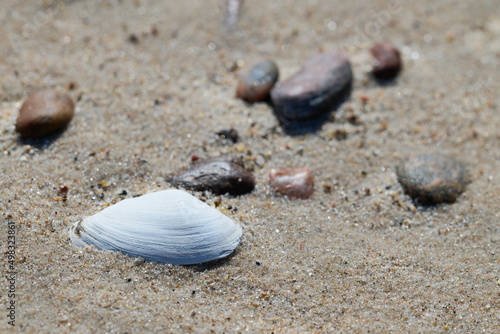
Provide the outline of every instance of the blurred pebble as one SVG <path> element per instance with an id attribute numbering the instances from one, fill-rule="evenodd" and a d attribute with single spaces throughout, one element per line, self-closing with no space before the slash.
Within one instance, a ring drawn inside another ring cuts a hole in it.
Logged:
<path id="1" fill-rule="evenodd" d="M 322 53 L 309 60 L 301 70 L 291 77 L 277 85 L 270 93 L 277 117 L 291 120 L 312 118 L 324 112 L 329 111 L 338 103 L 342 102 L 350 91 L 352 80 L 352 72 L 351 65 L 347 57 L 341 52 L 330 52 L 326 53 Z"/>
<path id="2" fill-rule="evenodd" d="M 245 166 L 244 161 L 240 158 L 236 156 L 228 154 L 227 155 L 223 155 L 209 158 L 203 159 L 198 158 L 198 160 L 192 162 L 192 165 L 200 164 L 205 164 L 215 162 L 226 162 L 240 166 L 241 168 L 245 168 Z"/>
<path id="3" fill-rule="evenodd" d="M 263 167 L 266 161 L 264 157 L 262 155 L 258 155 L 255 159 L 255 162 L 257 166 L 262 167 Z"/>
<path id="4" fill-rule="evenodd" d="M 39 138 L 53 133 L 63 129 L 71 120 L 74 114 L 74 104 L 70 96 L 65 93 L 51 89 L 45 89 L 32 94 L 28 98 L 23 104 L 20 110 L 16 123 L 16 131 L 26 138 Z"/>
<path id="5" fill-rule="evenodd" d="M 133 33 L 129 35 L 128 40 L 130 43 L 135 44 L 139 44 L 139 39 L 137 35 Z"/>
<path id="6" fill-rule="evenodd" d="M 219 157 L 196 161 L 191 168 L 183 170 L 169 176 L 167 180 L 173 185 L 196 191 L 200 191 L 211 190 L 215 195 L 220 195 L 228 193 L 232 195 L 241 195 L 251 192 L 255 186 L 255 182 L 253 176 L 243 168 L 243 161 L 237 157 L 231 156 L 223 156 Z"/>
<path id="7" fill-rule="evenodd" d="M 379 79 L 392 79 L 396 77 L 400 71 L 402 66 L 401 58 L 399 50 L 395 46 L 390 43 L 386 42 L 381 42 L 372 46 L 370 50 L 371 54 L 375 59 L 373 65 L 372 72 L 375 77 Z"/>
<path id="8" fill-rule="evenodd" d="M 232 128 L 228 129 L 223 129 L 215 133 L 222 139 L 227 139 L 233 143 L 235 143 L 237 142 L 239 138 L 239 134 L 238 133 L 235 129 Z"/>
<path id="9" fill-rule="evenodd" d="M 251 103 L 256 102 L 263 101 L 268 99 L 271 91 L 279 77 L 279 71 L 277 66 L 273 61 L 267 60 L 256 63 L 247 73 L 245 73 L 239 80 L 236 92 L 236 97 Z"/>
<path id="10" fill-rule="evenodd" d="M 398 179 L 406 193 L 416 200 L 425 205 L 447 202 L 453 203 L 460 194 L 465 191 L 466 186 L 470 181 L 468 173 L 464 165 L 460 162 L 452 158 L 441 155 L 437 155 L 422 154 L 424 155 L 412 156 L 405 160 L 397 167 L 396 172 Z"/>
<path id="11" fill-rule="evenodd" d="M 282 168 L 275 168 L 270 170 L 269 175 L 270 185 L 275 191 L 292 199 L 294 198 L 307 199 L 314 193 L 314 178 L 309 168 L 298 168 L 294 169 Z"/>

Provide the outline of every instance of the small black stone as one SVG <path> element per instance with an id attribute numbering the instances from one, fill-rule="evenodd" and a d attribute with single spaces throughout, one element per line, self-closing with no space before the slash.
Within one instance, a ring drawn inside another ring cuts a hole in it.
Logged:
<path id="1" fill-rule="evenodd" d="M 469 175 L 464 165 L 454 158 L 436 154 L 422 154 L 424 155 L 412 156 L 405 160 L 397 167 L 396 172 L 398 179 L 406 193 L 423 205 L 430 205 L 445 202 L 451 203 L 455 202 L 458 196 L 465 191 L 466 186 L 470 181 Z"/>
<path id="2" fill-rule="evenodd" d="M 222 139 L 227 139 L 233 143 L 235 143 L 237 142 L 239 138 L 239 134 L 238 133 L 235 129 L 232 128 L 228 129 L 223 129 L 215 133 Z"/>
<path id="3" fill-rule="evenodd" d="M 129 35 L 128 40 L 129 42 L 133 44 L 137 44 L 139 43 L 139 39 L 137 35 L 132 33 L 132 34 Z"/>

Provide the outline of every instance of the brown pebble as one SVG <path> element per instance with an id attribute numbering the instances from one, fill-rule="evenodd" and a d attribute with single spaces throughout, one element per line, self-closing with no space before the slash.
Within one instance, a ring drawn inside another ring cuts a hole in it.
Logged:
<path id="1" fill-rule="evenodd" d="M 292 199 L 298 198 L 301 199 L 307 199 L 314 193 L 314 178 L 309 168 L 298 168 L 294 169 L 282 168 L 275 168 L 270 170 L 269 175 L 270 185 L 275 191 Z"/>
<path id="2" fill-rule="evenodd" d="M 62 185 L 60 186 L 59 187 L 59 192 L 62 196 L 62 200 L 65 201 L 67 200 L 67 196 L 69 189 L 67 186 L 63 185 Z"/>
<path id="3" fill-rule="evenodd" d="M 398 179 L 406 193 L 419 202 L 424 205 L 435 204 L 446 202 L 453 203 L 460 194 L 464 192 L 467 185 L 470 181 L 468 173 L 464 165 L 460 162 L 453 158 L 436 154 L 422 154 L 424 155 L 412 156 L 405 160 L 397 167 L 396 172 Z"/>
<path id="4" fill-rule="evenodd" d="M 375 59 L 373 65 L 372 72 L 375 77 L 379 79 L 392 79 L 396 77 L 400 71 L 402 67 L 402 63 L 400 53 L 398 49 L 390 43 L 386 42 L 381 42 L 374 45 L 370 50 L 371 54 Z"/>
<path id="5" fill-rule="evenodd" d="M 255 186 L 255 182 L 253 176 L 243 168 L 243 161 L 237 157 L 229 156 L 224 156 L 198 161 L 196 161 L 192 167 L 178 172 L 169 176 L 167 179 L 172 185 L 184 187 L 184 188 L 199 191 L 203 191 L 208 190 L 218 195 L 228 193 L 232 195 L 240 195 L 251 192 Z"/>
<path id="6" fill-rule="evenodd" d="M 74 104 L 71 98 L 68 94 L 52 89 L 45 89 L 30 95 L 21 108 L 16 123 L 16 131 L 26 138 L 39 138 L 53 133 L 63 129 L 71 120 L 74 114 Z"/>
<path id="7" fill-rule="evenodd" d="M 325 112 L 330 111 L 339 103 L 343 101 L 350 91 L 352 80 L 352 71 L 350 62 L 344 53 L 340 52 L 329 52 L 327 53 L 322 53 L 309 60 L 301 70 L 291 77 L 277 85 L 271 92 L 271 96 L 276 115 L 280 118 L 291 120 L 306 119 L 317 116 Z"/>
<path id="8" fill-rule="evenodd" d="M 151 34 L 155 37 L 157 37 L 159 35 L 159 31 L 157 27 L 156 26 L 152 26 L 151 29 Z"/>
<path id="9" fill-rule="evenodd" d="M 251 103 L 267 100 L 269 98 L 271 89 L 273 88 L 279 76 L 279 71 L 277 66 L 273 61 L 268 60 L 259 62 L 251 67 L 249 71 L 244 74 L 239 80 L 236 92 L 236 97 Z"/>

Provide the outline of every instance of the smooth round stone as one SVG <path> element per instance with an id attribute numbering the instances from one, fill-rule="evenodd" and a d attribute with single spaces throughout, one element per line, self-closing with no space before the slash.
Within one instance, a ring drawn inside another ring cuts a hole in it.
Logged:
<path id="1" fill-rule="evenodd" d="M 299 72 L 275 86 L 271 92 L 271 98 L 278 118 L 282 118 L 290 120 L 306 119 L 314 117 L 331 110 L 339 103 L 343 101 L 350 91 L 352 80 L 352 71 L 350 62 L 344 53 L 340 52 L 329 52 L 327 53 L 322 53 L 309 60 Z"/>
<path id="2" fill-rule="evenodd" d="M 279 76 L 279 71 L 277 66 L 273 61 L 268 60 L 259 62 L 250 68 L 250 70 L 243 75 L 239 80 L 236 92 L 236 97 L 251 103 L 267 100 L 269 98 L 271 89 L 273 88 Z"/>
<path id="3" fill-rule="evenodd" d="M 26 138 L 40 138 L 64 129 L 71 120 L 74 114 L 74 104 L 71 98 L 68 94 L 52 89 L 45 89 L 32 94 L 28 98 L 23 104 L 20 110 L 16 123 L 16 131 Z"/>
<path id="4" fill-rule="evenodd" d="M 291 199 L 307 199 L 314 193 L 314 178 L 309 168 L 298 168 L 294 169 L 282 168 L 275 168 L 270 170 L 269 175 L 269 181 L 272 189 L 277 192 Z"/>
<path id="5" fill-rule="evenodd" d="M 370 50 L 371 53 L 374 58 L 372 72 L 375 77 L 379 79 L 392 79 L 396 77 L 399 73 L 402 67 L 402 63 L 400 53 L 398 49 L 395 46 L 388 42 L 382 42 L 374 45 Z"/>
<path id="6" fill-rule="evenodd" d="M 203 191 L 207 190 L 219 195 L 228 193 L 231 195 L 241 195 L 251 192 L 255 186 L 255 182 L 253 176 L 243 168 L 243 161 L 237 157 L 229 156 L 223 156 L 204 160 L 197 160 L 191 168 L 179 171 L 166 179 L 173 185 L 196 191 Z"/>
<path id="7" fill-rule="evenodd" d="M 424 205 L 435 204 L 446 202 L 453 203 L 460 194 L 464 192 L 467 185 L 470 181 L 468 172 L 463 164 L 457 160 L 453 158 L 441 155 L 422 154 L 424 155 L 412 156 L 405 160 L 397 167 L 396 172 L 398 179 L 406 193 L 419 202 Z"/>

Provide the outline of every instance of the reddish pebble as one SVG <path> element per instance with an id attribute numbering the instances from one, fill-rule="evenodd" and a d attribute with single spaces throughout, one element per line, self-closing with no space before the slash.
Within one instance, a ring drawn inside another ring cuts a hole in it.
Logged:
<path id="1" fill-rule="evenodd" d="M 62 185 L 60 186 L 59 187 L 59 192 L 62 196 L 62 200 L 65 201 L 67 200 L 67 196 L 69 189 L 67 186 Z"/>
<path id="2" fill-rule="evenodd" d="M 246 73 L 241 77 L 237 87 L 236 97 L 251 103 L 256 102 L 263 101 L 268 99 L 271 91 L 279 77 L 279 71 L 277 65 L 272 61 L 266 60 L 268 61 L 262 61 L 256 64 Z"/>
<path id="3" fill-rule="evenodd" d="M 295 169 L 281 168 L 275 168 L 270 170 L 269 174 L 270 184 L 273 189 L 277 192 L 290 198 L 294 198 L 307 199 L 314 193 L 314 178 L 309 168 L 299 168 Z"/>
<path id="4" fill-rule="evenodd" d="M 65 93 L 51 89 L 46 89 L 35 93 L 29 96 L 22 106 L 19 113 L 16 123 L 16 131 L 24 137 L 31 138 L 39 138 L 56 132 L 63 129 L 71 120 L 74 114 L 74 104 L 70 96 Z"/>
<path id="5" fill-rule="evenodd" d="M 390 43 L 386 42 L 382 42 L 374 45 L 370 50 L 371 54 L 375 59 L 373 65 L 372 72 L 375 77 L 379 79 L 392 79 L 396 77 L 400 71 L 402 67 L 402 63 L 400 53 L 396 47 Z"/>

